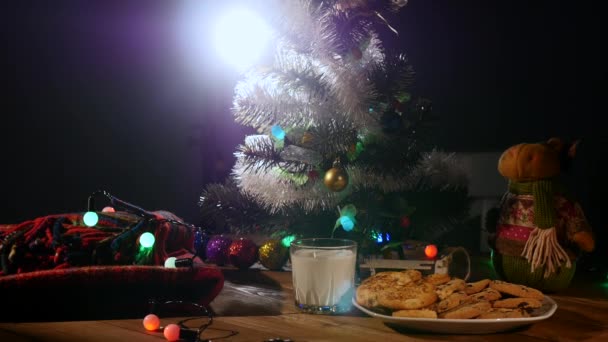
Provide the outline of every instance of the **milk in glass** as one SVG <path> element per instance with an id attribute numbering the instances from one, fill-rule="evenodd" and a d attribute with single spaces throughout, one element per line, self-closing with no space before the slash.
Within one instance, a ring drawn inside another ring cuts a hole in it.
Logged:
<path id="1" fill-rule="evenodd" d="M 330 306 L 337 305 L 345 294 L 352 295 L 352 289 L 354 285 L 356 255 L 350 250 L 301 249 L 296 251 L 291 255 L 293 283 L 295 294 L 296 303 L 317 306 Z"/>

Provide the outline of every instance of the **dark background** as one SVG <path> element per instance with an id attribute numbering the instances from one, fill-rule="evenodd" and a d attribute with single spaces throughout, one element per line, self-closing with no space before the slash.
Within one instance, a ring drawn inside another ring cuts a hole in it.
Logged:
<path id="1" fill-rule="evenodd" d="M 190 18 L 195 11 L 183 1 L 60 1 L 44 2 L 23 1 L 0 8 L 3 89 L 0 130 L 0 223 L 12 223 L 48 214 L 85 210 L 87 195 L 99 188 L 146 208 L 170 210 L 192 222 L 197 222 L 197 200 L 205 183 L 224 180 L 234 161 L 232 154 L 249 129 L 235 124 L 229 110 L 237 74 L 218 61 L 204 29 L 229 1 L 200 1 L 201 37 L 180 35 L 184 16 Z M 604 43 L 599 10 L 573 1 L 413 0 L 391 23 L 400 31 L 398 38 L 385 30 L 386 45 L 405 50 L 418 74 L 413 94 L 431 98 L 440 121 L 436 133 L 438 148 L 458 152 L 500 151 L 517 142 L 545 140 L 549 137 L 582 138 L 583 161 L 575 168 L 584 203 L 600 203 L 599 183 L 588 175 L 603 179 L 598 170 L 606 134 L 601 121 L 605 113 L 606 71 L 601 50 Z"/>

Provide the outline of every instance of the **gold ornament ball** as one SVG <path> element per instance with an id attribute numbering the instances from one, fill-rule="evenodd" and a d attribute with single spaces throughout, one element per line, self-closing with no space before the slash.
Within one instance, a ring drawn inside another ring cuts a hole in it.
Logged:
<path id="1" fill-rule="evenodd" d="M 265 267 L 270 270 L 281 270 L 286 262 L 289 254 L 289 250 L 284 246 L 280 240 L 271 239 L 265 242 L 260 246 L 258 251 L 260 263 Z"/>
<path id="2" fill-rule="evenodd" d="M 324 178 L 324 185 L 332 191 L 336 192 L 344 190 L 347 186 L 349 180 L 348 175 L 344 169 L 340 167 L 333 167 L 326 171 Z"/>

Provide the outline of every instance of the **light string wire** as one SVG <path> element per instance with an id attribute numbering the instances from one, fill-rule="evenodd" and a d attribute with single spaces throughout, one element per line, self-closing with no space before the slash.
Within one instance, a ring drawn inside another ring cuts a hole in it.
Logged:
<path id="1" fill-rule="evenodd" d="M 238 334 L 239 332 L 234 330 L 211 327 L 213 323 L 213 313 L 206 306 L 191 302 L 170 300 L 161 303 L 162 306 L 177 305 L 188 305 L 194 307 L 200 311 L 203 315 L 186 318 L 181 320 L 176 323 L 180 328 L 180 339 L 183 339 L 194 342 L 210 342 L 213 340 L 229 338 Z M 208 330 L 221 331 L 227 332 L 227 334 L 206 338 L 201 337 L 203 333 Z M 194 320 L 201 319 L 203 318 L 207 318 L 206 322 L 201 324 L 196 329 L 188 327 L 185 323 Z M 159 304 L 154 300 L 150 300 L 149 303 L 151 308 L 150 312 L 155 312 L 156 305 Z M 184 336 L 181 335 L 181 331 L 185 332 Z"/>

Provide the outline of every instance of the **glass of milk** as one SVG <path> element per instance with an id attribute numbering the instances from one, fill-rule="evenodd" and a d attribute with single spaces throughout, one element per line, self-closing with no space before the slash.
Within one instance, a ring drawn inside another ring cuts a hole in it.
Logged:
<path id="1" fill-rule="evenodd" d="M 357 248 L 356 242 L 350 240 L 327 238 L 310 238 L 297 240 L 291 243 L 290 252 L 295 300 L 295 304 L 301 311 L 309 313 L 324 314 L 344 313 L 351 310 L 354 288 Z"/>

